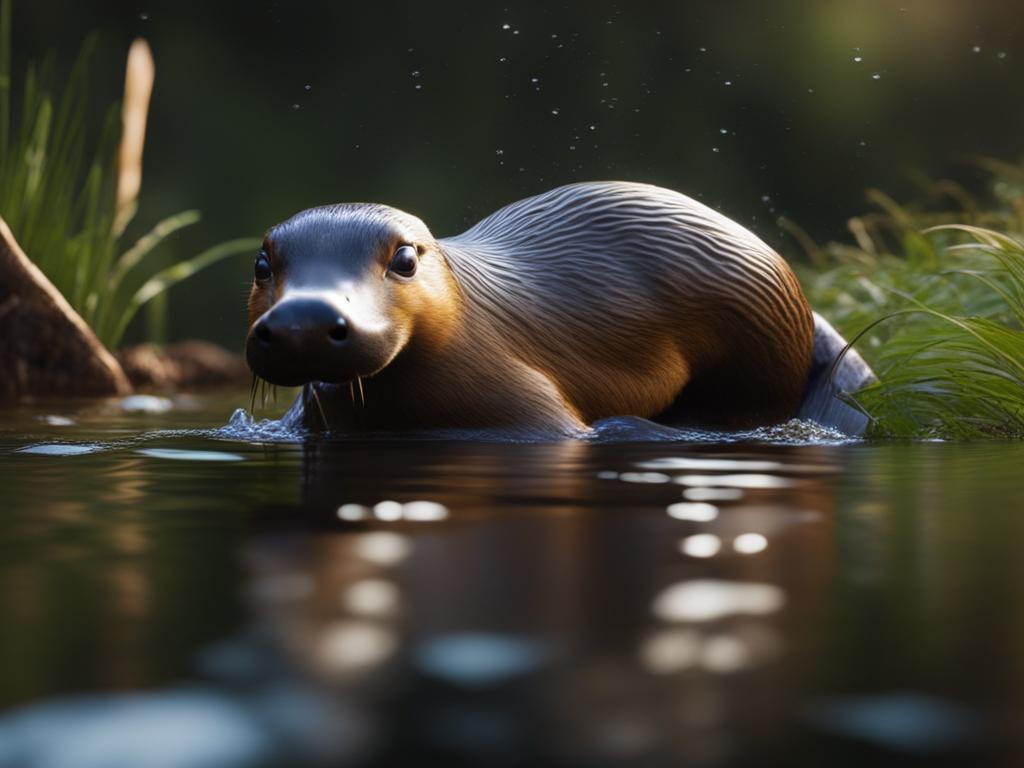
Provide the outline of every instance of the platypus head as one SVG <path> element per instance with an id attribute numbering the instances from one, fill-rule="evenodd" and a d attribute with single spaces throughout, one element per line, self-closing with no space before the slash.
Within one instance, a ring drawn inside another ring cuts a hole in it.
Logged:
<path id="1" fill-rule="evenodd" d="M 346 204 L 308 209 L 269 230 L 254 262 L 254 280 L 248 303 L 249 327 L 246 349 L 247 362 L 255 374 L 273 384 L 296 386 L 311 382 L 342 383 L 379 373 L 407 346 L 414 334 L 431 334 L 451 321 L 458 292 L 445 259 L 426 225 L 416 217 L 384 205 Z"/>

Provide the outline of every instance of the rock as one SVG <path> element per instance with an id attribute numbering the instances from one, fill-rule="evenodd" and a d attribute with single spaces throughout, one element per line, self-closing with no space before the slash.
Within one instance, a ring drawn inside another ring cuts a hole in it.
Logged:
<path id="1" fill-rule="evenodd" d="M 131 386 L 121 366 L 67 301 L 39 269 L 24 254 L 4 221 L 0 218 L 0 402 L 27 396 L 125 395 L 131 391 Z"/>
<path id="2" fill-rule="evenodd" d="M 190 340 L 162 346 L 146 344 L 123 348 L 117 352 L 117 358 L 132 384 L 138 389 L 164 391 L 187 389 L 244 388 L 251 384 L 251 374 L 241 355 L 233 354 L 212 343 L 196 340 Z"/>

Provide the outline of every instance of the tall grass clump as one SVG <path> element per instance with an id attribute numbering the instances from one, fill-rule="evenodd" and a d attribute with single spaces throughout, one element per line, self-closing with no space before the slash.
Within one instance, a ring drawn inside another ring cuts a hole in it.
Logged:
<path id="1" fill-rule="evenodd" d="M 117 346 L 134 314 L 148 301 L 203 268 L 233 254 L 257 249 L 259 242 L 249 237 L 221 243 L 177 264 L 166 266 L 157 249 L 173 234 L 199 221 L 200 214 L 192 209 L 165 218 L 132 243 L 124 235 L 135 214 L 141 177 L 142 144 L 154 68 L 146 44 L 138 40 L 129 54 L 124 104 L 109 105 L 98 138 L 89 134 L 89 71 L 95 41 L 86 41 L 59 95 L 53 88 L 54 64 L 52 55 L 40 66 L 29 66 L 16 111 L 12 100 L 11 49 L 11 0 L 0 0 L 0 213 L 24 249 L 109 349 Z"/>
<path id="2" fill-rule="evenodd" d="M 812 304 L 830 318 L 872 364 L 881 381 L 852 395 L 850 400 L 870 416 L 869 434 L 877 436 L 958 438 L 995 437 L 1024 438 L 1024 235 L 1024 168 L 988 161 L 984 163 L 995 175 L 993 200 L 984 205 L 950 181 L 931 186 L 929 191 L 956 202 L 954 210 L 938 211 L 900 206 L 877 190 L 868 194 L 878 211 L 849 221 L 856 245 L 831 245 L 815 257 L 826 269 L 803 269 L 801 275 Z"/>

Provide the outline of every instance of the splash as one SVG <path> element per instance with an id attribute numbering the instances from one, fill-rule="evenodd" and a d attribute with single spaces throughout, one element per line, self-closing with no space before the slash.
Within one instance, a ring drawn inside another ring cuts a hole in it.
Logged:
<path id="1" fill-rule="evenodd" d="M 583 438 L 589 441 L 603 444 L 608 443 L 633 442 L 699 443 L 714 444 L 748 442 L 782 445 L 842 445 L 862 442 L 860 438 L 855 438 L 835 429 L 822 426 L 812 421 L 793 419 L 782 424 L 742 431 L 723 431 L 673 427 L 656 423 L 637 417 L 614 417 L 597 422 Z"/>
<path id="2" fill-rule="evenodd" d="M 225 426 L 207 431 L 206 435 L 213 438 L 249 442 L 292 443 L 301 443 L 310 436 L 310 432 L 302 426 L 302 411 L 294 406 L 279 419 L 257 419 L 244 409 L 236 409 Z"/>

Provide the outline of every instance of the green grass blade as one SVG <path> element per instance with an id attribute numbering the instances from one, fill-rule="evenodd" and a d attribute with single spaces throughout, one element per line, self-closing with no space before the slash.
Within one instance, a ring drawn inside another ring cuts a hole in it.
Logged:
<path id="1" fill-rule="evenodd" d="M 0 175 L 7 173 L 6 162 L 9 155 L 10 144 L 12 76 L 11 69 L 11 41 L 12 37 L 11 8 L 11 0 L 0 0 Z"/>
<path id="2" fill-rule="evenodd" d="M 161 271 L 145 282 L 134 294 L 116 318 L 111 332 L 106 340 L 109 346 L 116 345 L 139 308 L 152 298 L 184 280 L 201 270 L 223 259 L 237 254 L 254 251 L 260 247 L 261 240 L 257 238 L 243 238 L 225 242 L 210 248 L 190 259 L 178 263 Z"/>

